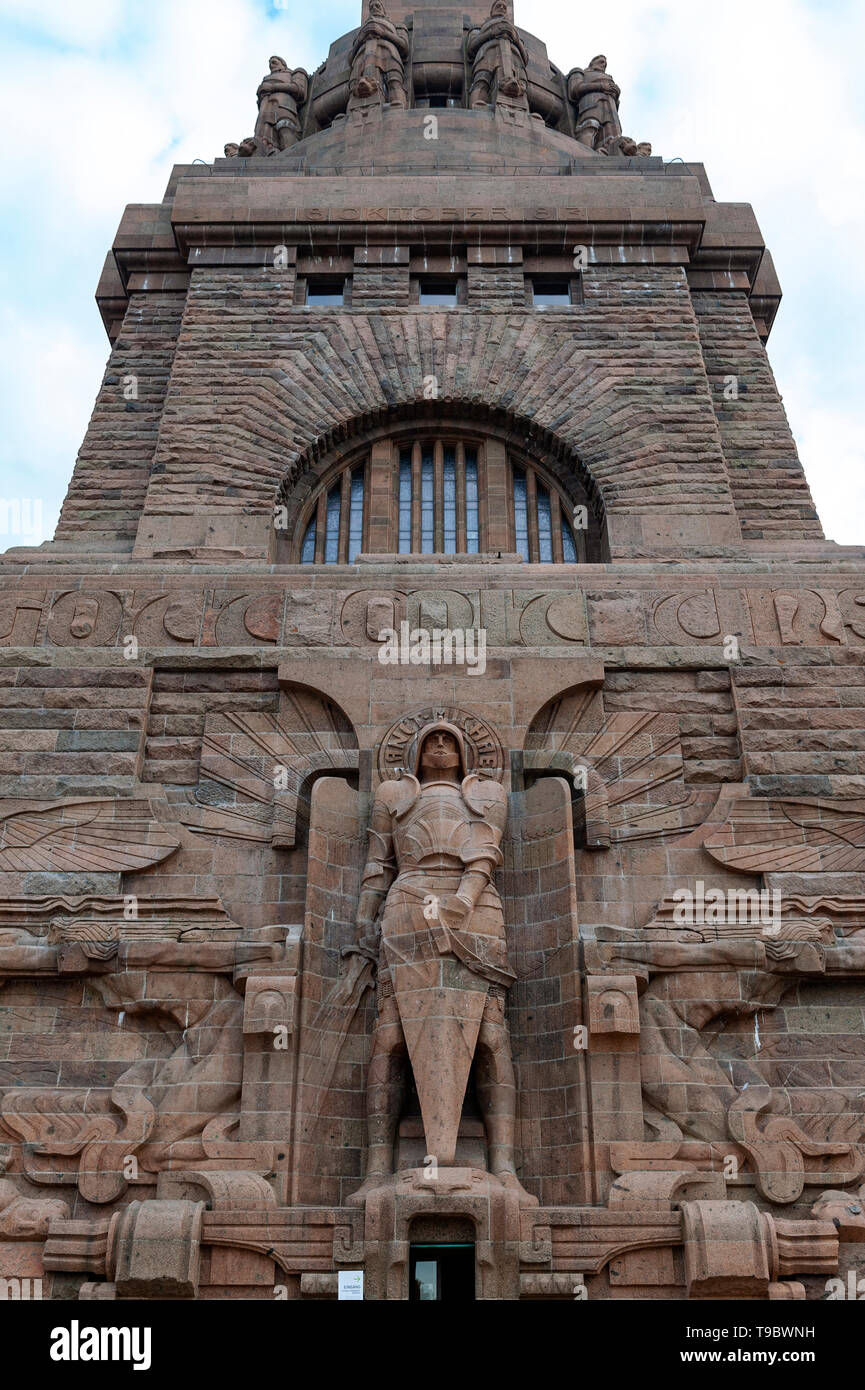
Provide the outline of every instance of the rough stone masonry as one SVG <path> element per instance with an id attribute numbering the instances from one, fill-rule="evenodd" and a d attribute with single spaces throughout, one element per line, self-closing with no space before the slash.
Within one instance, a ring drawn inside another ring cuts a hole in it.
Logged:
<path id="1" fill-rule="evenodd" d="M 665 162 L 621 126 L 622 95 L 602 55 L 556 54 L 515 24 L 511 3 L 371 0 L 312 75 L 280 56 L 250 56 L 250 123 L 211 165 L 176 166 L 162 203 L 126 208 L 96 293 L 112 349 L 53 542 L 3 555 L 0 618 L 0 1276 L 66 1299 L 336 1299 L 345 1275 L 370 1299 L 824 1299 L 830 1281 L 865 1271 L 865 551 L 825 541 L 765 352 L 781 291 L 751 206 L 716 202 L 702 165 Z"/>

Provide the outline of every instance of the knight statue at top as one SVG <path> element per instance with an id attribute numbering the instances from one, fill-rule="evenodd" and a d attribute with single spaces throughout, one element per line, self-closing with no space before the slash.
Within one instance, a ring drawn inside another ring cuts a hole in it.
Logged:
<path id="1" fill-rule="evenodd" d="M 576 140 L 591 149 L 606 153 L 614 152 L 615 141 L 623 135 L 619 114 L 620 89 L 606 71 L 607 61 L 605 56 L 599 55 L 592 59 L 587 69 L 574 68 L 568 76 L 568 94 L 575 107 Z"/>
<path id="2" fill-rule="evenodd" d="M 509 20 L 506 0 L 494 0 L 489 17 L 480 27 L 470 32 L 467 43 L 467 56 L 474 66 L 468 106 L 475 108 L 491 105 L 499 94 L 516 101 L 524 100 L 526 95 L 528 52 L 516 28 Z"/>
<path id="3" fill-rule="evenodd" d="M 405 74 L 405 62 L 409 53 L 408 33 L 405 27 L 396 25 L 389 20 L 381 0 L 370 0 L 369 17 L 359 29 L 352 48 L 348 111 L 352 110 L 357 104 L 377 96 L 379 101 L 396 108 L 405 108 L 409 105 Z"/>
<path id="4" fill-rule="evenodd" d="M 260 84 L 257 93 L 259 112 L 254 134 L 258 153 L 269 154 L 284 150 L 299 140 L 301 131 L 297 105 L 306 99 L 308 88 L 308 74 L 302 69 L 289 70 L 285 60 L 274 55 L 269 61 L 269 71 Z"/>

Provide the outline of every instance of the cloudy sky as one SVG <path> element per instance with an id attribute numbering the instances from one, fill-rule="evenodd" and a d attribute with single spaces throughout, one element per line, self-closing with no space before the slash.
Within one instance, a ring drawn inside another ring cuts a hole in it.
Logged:
<path id="1" fill-rule="evenodd" d="M 330 40 L 358 24 L 359 0 L 169 0 L 0 0 L 0 109 L 5 137 L 0 274 L 0 549 L 50 537 L 101 378 L 108 346 L 92 294 L 125 203 L 161 201 L 172 164 L 212 159 L 254 125 L 255 90 L 272 52 L 312 71 L 325 58 Z M 516 0 L 516 21 L 545 40 L 552 60 L 565 70 L 603 51 L 621 88 L 623 127 L 665 157 L 705 162 L 716 199 L 752 202 L 785 292 L 770 342 L 771 359 L 827 535 L 842 544 L 865 543 L 865 84 L 861 81 L 865 12 L 862 0 L 726 0 L 722 6 L 701 0 L 618 0 L 615 5 L 577 5 L 571 0 Z M 14 510 L 2 502 L 22 502 L 16 533 Z"/>

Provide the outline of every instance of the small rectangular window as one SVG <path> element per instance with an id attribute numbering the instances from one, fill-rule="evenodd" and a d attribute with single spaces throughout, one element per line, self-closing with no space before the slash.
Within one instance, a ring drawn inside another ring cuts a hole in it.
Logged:
<path id="1" fill-rule="evenodd" d="M 419 305 L 436 305 L 446 307 L 456 307 L 458 303 L 458 291 L 457 282 L 452 279 L 424 277 L 419 281 Z"/>
<path id="2" fill-rule="evenodd" d="M 540 309 L 551 307 L 570 307 L 572 303 L 571 288 L 570 282 L 566 279 L 562 280 L 532 279 L 532 299 L 534 307 Z"/>
<path id="3" fill-rule="evenodd" d="M 345 281 L 341 279 L 335 279 L 320 277 L 309 277 L 307 281 L 306 304 L 310 306 L 326 307 L 339 306 L 345 304 Z"/>

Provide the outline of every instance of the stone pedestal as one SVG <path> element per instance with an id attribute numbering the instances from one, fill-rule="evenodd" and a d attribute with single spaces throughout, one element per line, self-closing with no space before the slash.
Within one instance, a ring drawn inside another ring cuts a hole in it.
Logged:
<path id="1" fill-rule="evenodd" d="M 441 1168 L 433 1175 L 423 1167 L 404 1171 L 366 1193 L 363 1203 L 363 1237 L 366 1260 L 365 1298 L 372 1300 L 407 1300 L 409 1296 L 409 1258 L 414 1229 L 421 1232 L 424 1243 L 446 1243 L 456 1235 L 464 1240 L 469 1229 L 472 1233 L 476 1259 L 476 1296 L 479 1300 L 518 1299 L 520 1295 L 519 1267 L 522 1212 L 537 1209 L 537 1201 L 514 1181 L 508 1182 L 477 1168 Z"/>

